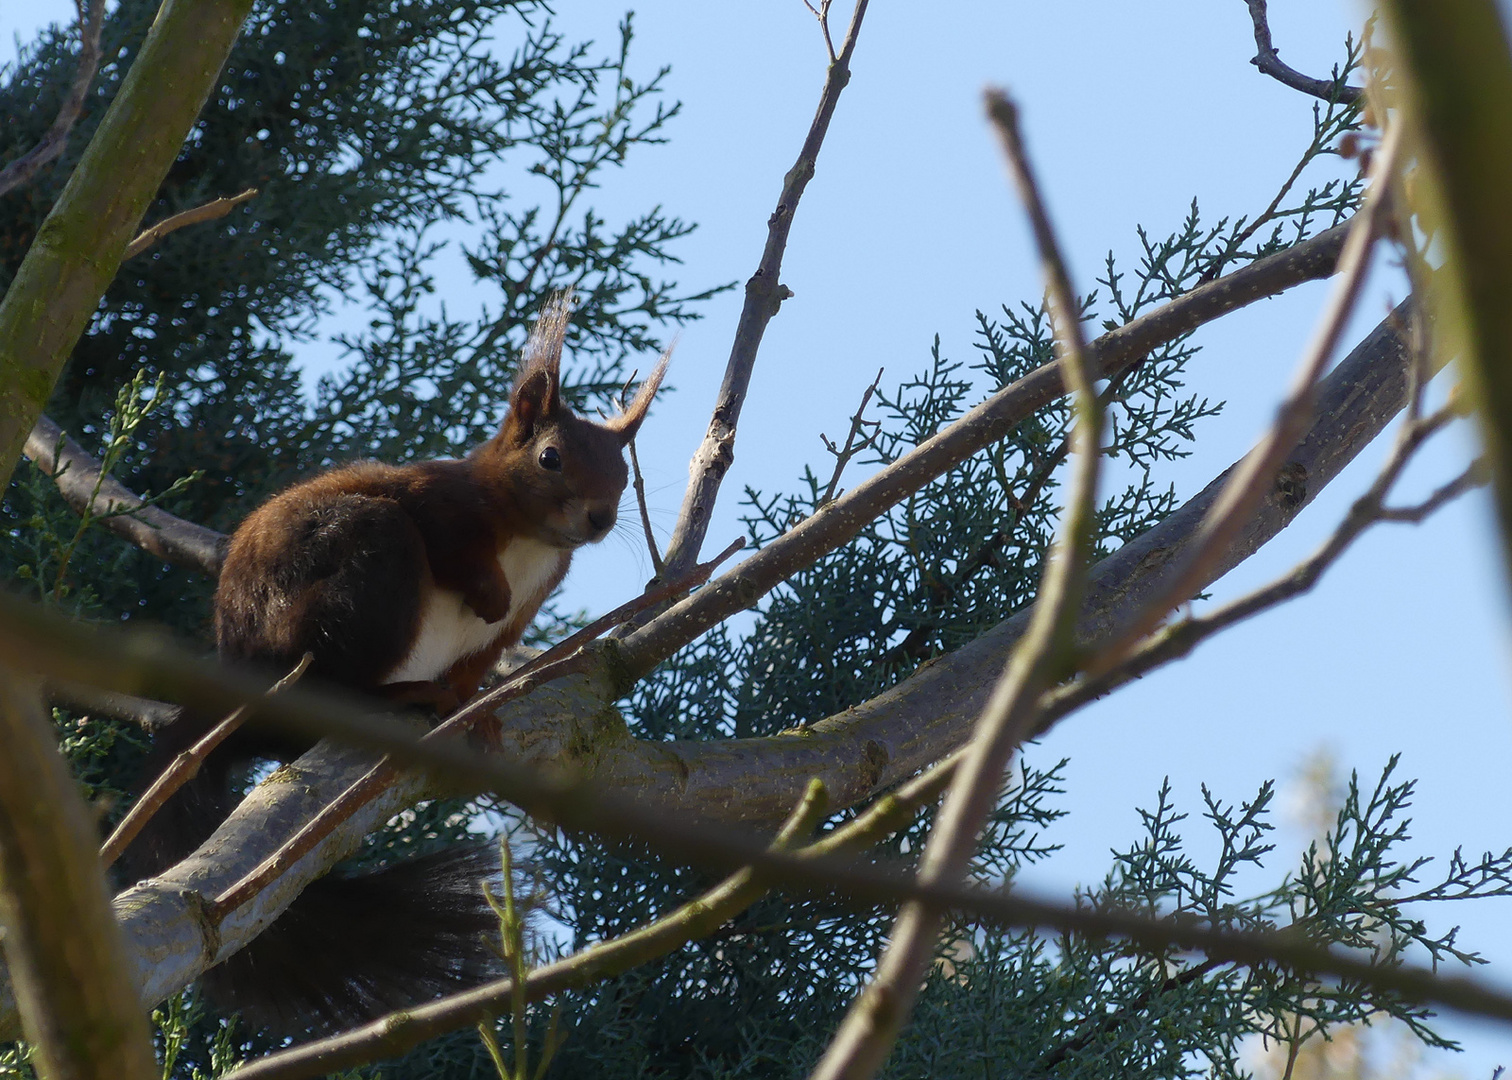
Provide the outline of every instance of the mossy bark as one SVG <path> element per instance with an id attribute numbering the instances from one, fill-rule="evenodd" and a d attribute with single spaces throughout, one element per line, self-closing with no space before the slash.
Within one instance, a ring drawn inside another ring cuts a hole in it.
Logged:
<path id="1" fill-rule="evenodd" d="M 55 734 L 42 713 L 39 694 L 6 671 L 0 670 L 0 827 L 0 921 L 5 928 L 4 949 L 27 1039 L 36 1044 L 38 1069 L 45 1080 L 148 1080 L 157 1074 L 145 1011 L 138 992 L 138 975 L 113 912 L 97 853 L 98 835 L 72 775 L 57 750 Z"/>
<path id="2" fill-rule="evenodd" d="M 38 232 L 0 306 L 0 488 L 9 481 L 27 437 L 75 345 L 118 268 L 125 251 L 211 91 L 253 0 L 165 0 L 136 60 L 59 199 Z"/>

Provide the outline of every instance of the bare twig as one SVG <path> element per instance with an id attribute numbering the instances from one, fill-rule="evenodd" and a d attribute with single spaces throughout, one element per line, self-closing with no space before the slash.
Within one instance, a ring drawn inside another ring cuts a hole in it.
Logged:
<path id="1" fill-rule="evenodd" d="M 106 0 L 75 0 L 81 43 L 78 65 L 74 78 L 53 122 L 36 146 L 0 170 L 0 196 L 29 182 L 43 166 L 56 159 L 65 149 L 70 132 L 81 114 L 100 59 L 100 40 Z"/>
<path id="2" fill-rule="evenodd" d="M 871 398 L 877 391 L 885 368 L 879 368 L 878 375 L 867 388 L 854 415 L 843 447 L 838 447 L 821 432 L 820 437 L 826 448 L 836 459 L 835 468 L 823 494 L 816 504 L 816 511 L 829 504 L 835 496 L 837 487 L 844 469 L 854 456 L 871 445 L 880 422 L 864 420 L 864 411 Z M 873 434 L 862 436 L 862 427 L 869 424 L 874 427 Z"/>
<path id="3" fill-rule="evenodd" d="M 635 439 L 632 437 L 627 444 L 633 475 L 633 489 L 635 494 L 648 552 L 652 563 L 654 576 L 658 579 L 663 575 L 663 563 L 651 525 L 644 481 L 639 463 Z"/>
<path id="4" fill-rule="evenodd" d="M 239 706 L 209 732 L 188 749 L 177 756 L 138 799 L 127 814 L 112 832 L 100 851 L 101 864 L 107 868 L 116 861 L 151 818 L 180 788 L 197 774 L 206 757 L 240 727 L 247 713 L 247 706 Z M 313 654 L 307 652 L 291 671 L 269 689 L 269 695 L 278 693 L 298 680 L 313 661 Z"/>
<path id="5" fill-rule="evenodd" d="M 828 16 L 832 0 L 821 0 L 818 7 L 810 0 L 802 0 L 805 6 L 816 18 L 819 23 L 828 55 L 829 61 L 833 64 L 836 59 L 836 54 L 833 44 L 828 23 Z"/>
<path id="6" fill-rule="evenodd" d="M 91 506 L 100 524 L 162 560 L 217 578 L 228 541 L 226 535 L 185 520 L 149 504 L 112 477 L 101 475 L 101 463 L 65 434 L 56 423 L 44 415 L 39 417 L 25 444 L 25 452 L 35 465 L 51 478 L 68 504 L 82 514 Z"/>
<path id="7" fill-rule="evenodd" d="M 1014 426 L 1066 392 L 1060 361 L 1053 361 L 1003 389 L 893 463 L 835 499 L 822 513 L 813 514 L 712 583 L 695 597 L 670 609 L 625 638 L 625 660 L 635 674 L 644 674 L 684 643 L 750 604 L 810 562 L 843 545 L 881 513 L 1011 431 Z M 1097 378 L 1112 378 L 1143 361 L 1154 348 L 1216 318 L 1305 281 L 1332 274 L 1349 227 L 1337 227 L 1202 286 L 1097 339 L 1090 348 Z"/>
<path id="8" fill-rule="evenodd" d="M 1417 524 L 1454 499 L 1474 488 L 1483 486 L 1489 482 L 1491 475 L 1489 459 L 1483 456 L 1473 461 L 1458 477 L 1437 489 L 1420 503 L 1406 507 L 1382 507 L 1378 513 L 1379 520 L 1393 522 Z"/>
<path id="9" fill-rule="evenodd" d="M 1373 163 L 1373 179 L 1360 212 L 1354 220 L 1340 260 L 1340 272 L 1318 327 L 1303 356 L 1291 388 L 1274 421 L 1258 445 L 1241 463 L 1203 524 L 1200 537 L 1184 568 L 1128 625 L 1100 645 L 1099 653 L 1088 662 L 1093 672 L 1117 662 L 1126 650 L 1156 626 L 1170 611 L 1195 595 L 1209 578 L 1210 562 L 1219 557 L 1272 488 L 1282 464 L 1301 438 L 1312 418 L 1319 384 L 1363 285 L 1375 239 L 1389 211 L 1389 179 L 1396 167 L 1403 125 L 1397 124 L 1389 132 Z"/>
<path id="10" fill-rule="evenodd" d="M 133 722 L 149 733 L 160 731 L 178 719 L 183 711 L 178 706 L 124 694 L 114 693 L 76 682 L 50 681 L 44 685 L 44 695 L 48 702 L 78 710 L 96 712 Z"/>
<path id="11" fill-rule="evenodd" d="M 251 199 L 259 193 L 257 188 L 249 188 L 233 196 L 218 198 L 209 203 L 175 214 L 145 230 L 130 242 L 123 255 L 123 261 L 139 255 L 170 233 L 185 227 L 225 217 L 237 206 Z"/>
<path id="12" fill-rule="evenodd" d="M 692 461 L 690 482 L 666 554 L 666 573 L 673 576 L 684 574 L 697 560 L 723 478 L 733 461 L 736 431 L 764 330 L 791 291 L 779 281 L 789 231 L 799 202 L 815 170 L 816 161 L 840 95 L 850 78 L 850 63 L 869 0 L 857 0 L 841 51 L 829 65 L 819 106 L 795 165 L 787 172 L 776 207 L 768 222 L 768 235 L 760 264 L 745 286 L 745 300 L 709 428 Z"/>
<path id="13" fill-rule="evenodd" d="M 1278 51 L 1273 43 L 1267 16 L 1267 0 L 1245 0 L 1252 19 L 1257 54 L 1251 61 L 1261 72 L 1298 91 L 1327 101 L 1353 102 L 1363 94 L 1362 89 L 1328 80 L 1313 78 L 1299 72 L 1279 60 Z"/>
<path id="14" fill-rule="evenodd" d="M 1047 284 L 1047 294 L 1066 382 L 1075 395 L 1074 474 L 1058 543 L 1049 561 L 1025 636 L 1013 652 L 978 723 L 922 855 L 917 878 L 922 885 L 959 883 L 975 850 L 982 825 L 996 803 L 1007 763 L 1034 723 L 1040 697 L 1069 653 L 1091 548 L 1099 470 L 1102 412 L 1081 327 L 1081 306 L 1073 289 L 1019 132 L 1017 107 L 1000 91 L 989 91 L 986 104 L 1031 224 Z M 902 909 L 872 981 L 851 1008 L 813 1074 L 816 1080 L 869 1080 L 884 1063 L 911 1011 L 935 948 L 944 911 L 928 903 L 910 902 Z"/>
<path id="15" fill-rule="evenodd" d="M 542 684 L 580 669 L 583 646 L 613 627 L 649 607 L 681 594 L 706 580 L 716 566 L 745 546 L 741 537 L 712 561 L 698 566 L 680 580 L 656 586 L 580 630 L 512 673 L 503 684 L 475 698 L 422 738 L 421 743 L 436 742 L 465 732 L 474 722 L 504 702 L 523 696 Z M 389 787 L 399 774 L 399 766 L 386 755 L 251 872 L 216 898 L 211 908 L 211 916 L 217 923 L 250 900 L 322 842 L 342 822 Z"/>
<path id="16" fill-rule="evenodd" d="M 650 519 L 644 479 L 639 463 L 636 443 L 636 439 L 632 436 L 627 445 L 632 468 L 633 485 L 648 551 L 653 567 L 653 578 L 659 580 L 663 572 L 663 562 L 654 535 Z M 621 412 L 626 411 L 629 389 L 638 374 L 633 372 L 620 391 L 619 400 Z"/>

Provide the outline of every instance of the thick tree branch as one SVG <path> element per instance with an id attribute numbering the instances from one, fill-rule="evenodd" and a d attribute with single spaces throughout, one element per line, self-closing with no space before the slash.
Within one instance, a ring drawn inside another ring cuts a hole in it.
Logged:
<path id="1" fill-rule="evenodd" d="M 1018 424 L 1066 392 L 1058 360 L 1005 387 L 909 453 L 846 492 L 699 592 L 623 639 L 623 660 L 633 675 L 642 675 L 690 640 L 752 603 L 797 571 L 850 540 L 880 514 L 981 449 L 1004 437 Z M 1097 378 L 1113 378 L 1141 361 L 1154 349 L 1226 314 L 1304 282 L 1332 275 L 1348 229 L 1347 223 L 1195 289 L 1095 340 L 1090 348 Z"/>
<path id="2" fill-rule="evenodd" d="M 1392 128 L 1374 162 L 1372 180 L 1361 209 L 1353 221 L 1340 261 L 1340 271 L 1318 326 L 1307 345 L 1292 384 L 1271 425 L 1256 448 L 1237 466 L 1201 527 L 1199 536 L 1181 569 L 1118 632 L 1099 644 L 1099 655 L 1090 662 L 1094 672 L 1116 662 L 1172 610 L 1198 593 L 1212 578 L 1209 564 L 1221 559 L 1262 500 L 1274 488 L 1280 468 L 1311 423 L 1318 395 L 1318 384 L 1335 351 L 1364 284 L 1376 238 L 1390 215 L 1389 191 L 1401 147 L 1401 124 Z"/>
<path id="3" fill-rule="evenodd" d="M 786 175 L 777 205 L 768 222 L 768 236 L 759 267 L 745 285 L 745 300 L 709 428 L 690 465 L 691 479 L 664 559 L 666 575 L 681 576 L 696 562 L 724 475 L 732 464 L 738 423 L 764 330 L 791 291 L 779 281 L 790 228 L 799 202 L 815 170 L 817 158 L 840 95 L 850 78 L 850 63 L 869 0 L 857 0 L 839 55 L 829 64 L 819 106 L 795 164 Z M 820 23 L 827 28 L 827 2 Z"/>
<path id="4" fill-rule="evenodd" d="M 57 749 L 55 734 L 41 711 L 36 685 L 27 686 L 12 670 L 0 669 L 0 842 L 0 923 L 6 963 L 14 983 L 26 1038 L 36 1045 L 41 1075 L 62 1080 L 149 1080 L 157 1075 L 146 1021 L 121 933 L 111 911 L 101 867 L 96 858 L 94 828 L 75 781 Z"/>
<path id="5" fill-rule="evenodd" d="M 1400 509 L 1387 506 L 1384 500 L 1419 447 L 1455 414 L 1449 407 L 1431 417 L 1407 422 L 1386 465 L 1366 493 L 1360 497 L 1323 545 L 1313 555 L 1277 580 L 1202 615 L 1181 620 L 1151 635 L 1123 660 L 1104 672 L 1088 675 L 1053 691 L 1045 703 L 1037 736 L 1067 714 L 1154 669 L 1190 654 L 1202 641 L 1227 628 L 1308 592 L 1366 529 L 1380 522 L 1418 523 L 1446 503 L 1489 479 L 1483 458 L 1471 464 L 1459 477 L 1438 489 L 1419 505 Z"/>
<path id="6" fill-rule="evenodd" d="M 95 515 L 110 514 L 99 523 L 160 559 L 217 578 L 229 539 L 223 534 L 185 520 L 152 506 L 112 477 L 100 478 L 101 463 L 86 452 L 50 418 L 41 414 L 27 439 L 24 448 L 26 456 L 55 482 L 65 501 L 81 515 L 93 498 Z"/>
<path id="7" fill-rule="evenodd" d="M 590 670 L 553 682 L 499 710 L 499 739 L 508 762 L 446 743 L 429 747 L 425 760 L 477 784 L 500 786 L 547 818 L 584 820 L 584 814 L 621 828 L 642 825 L 665 840 L 668 822 L 772 820 L 786 813 L 811 778 L 821 779 L 839 806 L 853 805 L 913 774 L 962 743 L 1026 618 L 1021 613 L 959 651 L 926 664 L 913 676 L 877 698 L 806 728 L 803 734 L 716 742 L 640 742 L 609 707 L 630 683 L 611 643 L 600 643 Z M 301 782 L 262 784 L 196 855 L 117 900 L 129 943 L 142 963 L 144 1000 L 159 1001 L 256 936 L 306 884 L 360 845 L 364 833 L 418 798 L 453 789 L 411 773 L 363 809 L 283 876 L 217 928 L 204 919 L 205 903 L 241 879 L 373 764 L 372 753 L 322 746 L 279 774 Z M 78 627 L 0 597 L 0 643 L 10 656 L 55 677 L 91 682 L 111 690 L 224 711 L 261 696 L 269 681 L 188 659 L 153 638 Z M 1291 457 L 1278 486 L 1214 574 L 1226 572 L 1271 539 L 1379 431 L 1406 400 L 1407 351 L 1398 315 L 1381 324 L 1325 381 L 1314 428 Z M 1222 476 L 1175 514 L 1094 567 L 1078 627 L 1084 641 L 1108 633 L 1171 572 L 1224 481 Z M 387 742 L 374 736 L 373 718 L 298 689 L 257 705 L 259 714 L 301 724 L 305 733 L 340 732 L 373 750 L 390 750 L 414 741 L 408 729 L 386 720 Z M 15 1032 L 14 1003 L 0 994 L 0 1034 Z"/>
<path id="8" fill-rule="evenodd" d="M 1353 102 L 1364 92 L 1359 88 L 1329 80 L 1316 79 L 1305 75 L 1280 61 L 1268 23 L 1267 0 L 1245 0 L 1252 18 L 1257 54 L 1251 61 L 1261 72 L 1291 88 L 1326 101 Z"/>
<path id="9" fill-rule="evenodd" d="M 105 0 L 75 0 L 78 16 L 81 46 L 76 72 L 53 123 L 36 146 L 0 170 L 0 196 L 29 182 L 43 166 L 58 158 L 65 149 L 69 135 L 83 110 L 83 106 L 97 70 L 100 56 L 100 38 L 104 18 Z"/>
<path id="10" fill-rule="evenodd" d="M 0 486 L 8 484 L 22 450 L 67 359 L 117 271 L 124 252 L 195 121 L 252 4 L 252 0 L 165 0 L 129 72 L 60 196 L 40 228 L 0 303 Z"/>

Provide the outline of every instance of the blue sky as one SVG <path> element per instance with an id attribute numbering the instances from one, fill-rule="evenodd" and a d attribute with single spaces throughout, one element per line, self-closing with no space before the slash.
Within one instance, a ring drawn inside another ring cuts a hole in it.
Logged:
<path id="1" fill-rule="evenodd" d="M 1194 196 L 1212 218 L 1262 208 L 1308 139 L 1312 103 L 1256 73 L 1247 11 L 1241 0 L 1081 0 L 1052 4 L 1005 0 L 893 5 L 877 0 L 868 16 L 847 88 L 794 227 L 782 280 L 795 291 L 767 332 L 708 550 L 739 535 L 737 498 L 744 484 L 776 491 L 825 460 L 818 433 L 839 435 L 879 365 L 891 384 L 924 366 L 936 333 L 947 356 L 973 359 L 974 312 L 1039 296 L 1036 260 L 978 104 L 985 83 L 1006 85 L 1023 106 L 1027 135 L 1080 288 L 1090 289 L 1107 250 L 1132 259 L 1137 223 L 1158 234 L 1174 229 Z M 1411 851 L 1445 855 L 1459 843 L 1471 854 L 1512 844 L 1502 776 L 1512 753 L 1509 714 L 1507 588 L 1493 545 L 1488 500 L 1476 493 L 1419 527 L 1379 526 L 1308 596 L 1224 635 L 1187 659 L 1068 719 L 1032 755 L 1041 762 L 1069 755 L 1068 817 L 1053 834 L 1067 849 L 1024 880 L 1041 891 L 1061 892 L 1105 873 L 1109 850 L 1136 839 L 1137 814 L 1168 774 L 1202 852 L 1199 784 L 1232 801 L 1250 797 L 1266 778 L 1289 779 L 1320 748 L 1371 780 L 1393 752 L 1419 784 Z M 712 4 L 704 0 L 663 0 L 637 13 L 633 69 L 642 77 L 669 63 L 668 95 L 685 103 L 665 146 L 644 150 L 605 186 L 595 204 L 614 221 L 658 203 L 701 228 L 680 246 L 679 280 L 693 288 L 746 278 L 755 267 L 776 193 L 806 131 L 824 71 L 822 40 L 800 0 Z M 1274 410 L 1324 293 L 1312 285 L 1205 329 L 1188 385 L 1228 407 L 1201 428 L 1196 456 L 1169 471 L 1184 498 L 1249 448 Z M 657 527 L 668 530 L 728 352 L 739 294 L 722 296 L 682 335 L 669 380 L 678 390 L 657 407 L 640 440 Z M 1282 537 L 1214 590 L 1221 598 L 1270 578 L 1312 550 L 1374 476 L 1385 441 L 1365 453 Z M 1338 0 L 1272 0 L 1271 21 L 1284 60 L 1323 75 L 1364 10 Z M 638 591 L 650 568 L 636 541 L 614 540 L 577 557 L 568 602 L 601 611 Z M 1462 941 L 1492 958 L 1488 976 L 1512 987 L 1512 901 L 1491 901 L 1433 917 L 1465 924 Z M 1458 1020 L 1448 1026 L 1468 1053 L 1433 1065 L 1478 1079 L 1512 1058 L 1512 1033 Z M 622 4 L 582 0 L 558 5 L 560 28 L 612 47 Z M 1409 495 L 1454 475 L 1473 452 L 1470 432 L 1455 432 L 1426 456 L 1408 478 Z M 0 5 L 0 57 L 8 57 L 13 33 L 72 11 L 66 0 Z M 1382 270 L 1356 321 L 1358 332 L 1376 322 L 1402 285 Z M 1292 866 L 1302 832 L 1282 828 L 1275 873 Z"/>

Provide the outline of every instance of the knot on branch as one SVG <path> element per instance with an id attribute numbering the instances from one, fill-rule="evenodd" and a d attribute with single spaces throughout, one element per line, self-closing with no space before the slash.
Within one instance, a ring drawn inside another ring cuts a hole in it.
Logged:
<path id="1" fill-rule="evenodd" d="M 1275 492 L 1282 508 L 1289 511 L 1298 509 L 1308 498 L 1308 470 L 1300 462 L 1288 461 L 1280 470 L 1275 481 Z"/>

